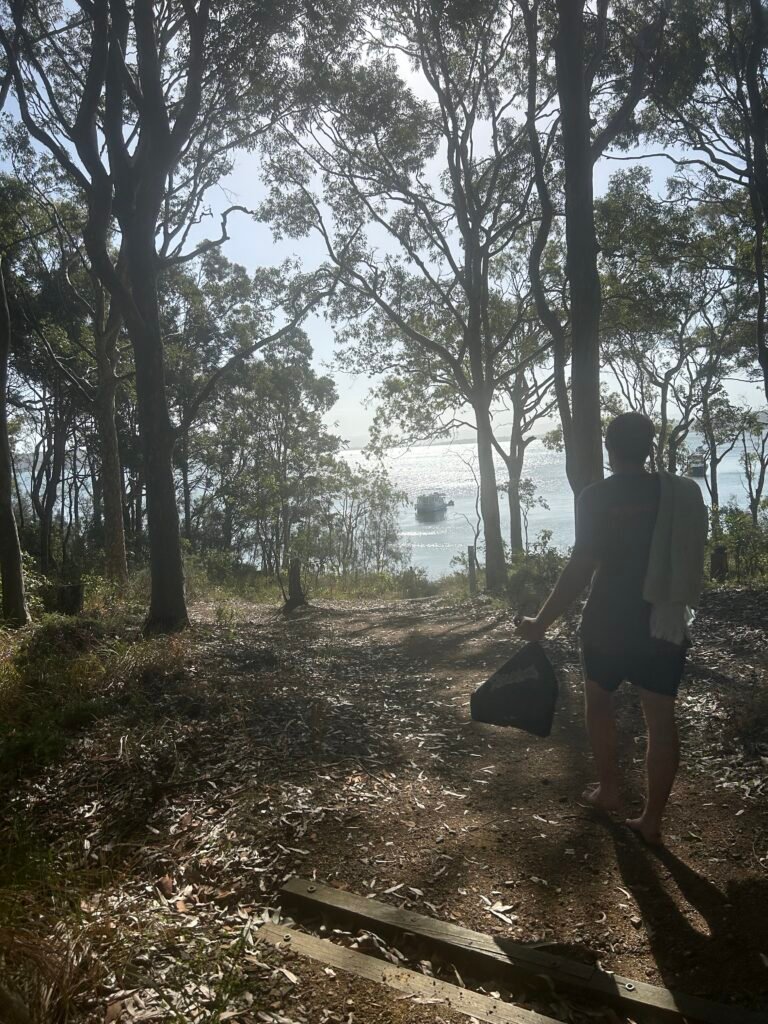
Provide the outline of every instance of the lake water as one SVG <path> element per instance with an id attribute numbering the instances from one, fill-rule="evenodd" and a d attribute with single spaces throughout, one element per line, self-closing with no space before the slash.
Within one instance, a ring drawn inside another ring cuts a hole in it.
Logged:
<path id="1" fill-rule="evenodd" d="M 477 463 L 474 444 L 461 442 L 393 450 L 384 463 L 394 485 L 408 495 L 410 503 L 400 510 L 399 523 L 404 542 L 410 549 L 413 564 L 425 569 L 431 579 L 452 572 L 451 560 L 473 542 L 474 533 L 476 489 L 469 463 Z M 566 478 L 563 454 L 546 449 L 541 442 L 535 441 L 527 451 L 524 475 L 532 477 L 539 495 L 548 503 L 549 509 L 536 507 L 529 514 L 529 537 L 532 542 L 541 530 L 552 530 L 552 545 L 564 550 L 573 544 L 573 498 Z M 720 501 L 724 505 L 733 498 L 742 506 L 746 504 L 746 494 L 737 453 L 731 453 L 719 466 Z M 416 517 L 414 507 L 417 495 L 441 490 L 455 505 L 446 511 L 445 518 L 437 522 L 421 522 Z M 509 540 L 509 518 L 506 495 L 500 494 L 500 511 L 503 537 Z M 351 466 L 362 468 L 371 465 L 360 451 L 352 450 L 344 453 Z M 497 458 L 497 479 L 500 484 L 506 480 L 506 469 Z M 706 501 L 709 495 L 702 479 L 700 484 Z"/>

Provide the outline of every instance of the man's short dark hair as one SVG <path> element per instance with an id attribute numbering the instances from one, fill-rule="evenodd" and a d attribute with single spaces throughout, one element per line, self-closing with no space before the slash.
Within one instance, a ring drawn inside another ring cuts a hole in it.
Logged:
<path id="1" fill-rule="evenodd" d="M 636 412 L 626 412 L 613 419 L 606 430 L 605 443 L 606 447 L 614 456 L 631 463 L 643 464 L 650 455 L 655 431 L 652 421 L 646 415 Z"/>

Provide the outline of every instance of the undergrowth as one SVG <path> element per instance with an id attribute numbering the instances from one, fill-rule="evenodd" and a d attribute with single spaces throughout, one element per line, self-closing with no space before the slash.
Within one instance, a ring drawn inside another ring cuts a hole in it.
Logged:
<path id="1" fill-rule="evenodd" d="M 151 677 L 168 678 L 180 666 L 182 641 L 178 639 L 142 640 L 117 632 L 95 618 L 44 615 L 22 631 L 0 631 L 0 776 L 27 774 L 57 759 L 78 732 L 130 700 L 141 699 L 141 681 Z"/>

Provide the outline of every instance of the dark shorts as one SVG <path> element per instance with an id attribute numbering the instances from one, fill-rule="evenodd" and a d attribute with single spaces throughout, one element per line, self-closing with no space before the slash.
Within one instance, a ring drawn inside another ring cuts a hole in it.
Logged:
<path id="1" fill-rule="evenodd" d="M 605 652 L 592 645 L 583 645 L 581 654 L 583 671 L 586 678 L 596 683 L 605 691 L 614 692 L 625 680 L 647 691 L 665 696 L 676 697 L 684 670 L 688 647 L 657 641 L 640 651 L 632 650 Z"/>

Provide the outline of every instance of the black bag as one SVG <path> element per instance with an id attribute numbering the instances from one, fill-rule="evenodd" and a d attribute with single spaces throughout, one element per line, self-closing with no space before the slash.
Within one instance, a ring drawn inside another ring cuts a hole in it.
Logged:
<path id="1" fill-rule="evenodd" d="M 559 690 L 556 674 L 540 643 L 528 643 L 503 665 L 472 694 L 470 705 L 472 720 L 489 724 L 519 728 L 544 738 L 550 734 Z"/>

